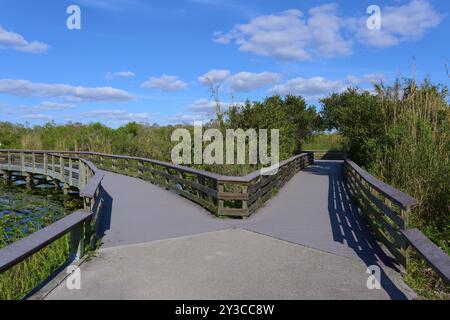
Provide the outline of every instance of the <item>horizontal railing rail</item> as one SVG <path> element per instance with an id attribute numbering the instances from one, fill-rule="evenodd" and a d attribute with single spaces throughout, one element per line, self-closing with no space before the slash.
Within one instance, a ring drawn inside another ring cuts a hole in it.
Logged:
<path id="1" fill-rule="evenodd" d="M 49 151 L 19 150 L 0 150 L 0 170 L 6 179 L 12 179 L 13 176 L 26 179 L 27 187 L 32 188 L 40 176 L 43 183 L 54 183 L 55 187 L 61 186 L 66 191 L 70 189 L 79 189 L 79 194 L 84 200 L 84 209 L 75 212 L 28 236 L 5 247 L 0 249 L 0 273 L 9 269 L 70 232 L 70 259 L 80 259 L 84 254 L 86 245 L 95 241 L 95 232 L 102 204 L 101 193 L 102 187 L 101 182 L 105 174 L 91 162 L 77 157 L 64 155 Z"/>
<path id="2" fill-rule="evenodd" d="M 344 160 L 347 156 L 347 152 L 345 151 L 331 150 L 307 150 L 307 152 L 313 152 L 315 161 L 316 160 Z"/>
<path id="3" fill-rule="evenodd" d="M 77 211 L 69 215 L 42 229 L 20 240 L 15 242 L 4 248 L 0 249 L 0 273 L 4 272 L 60 238 L 70 232 L 74 230 L 79 234 L 84 231 L 79 229 L 84 228 L 84 223 L 91 218 L 93 213 L 88 211 Z M 80 242 L 80 237 L 76 237 L 76 241 L 72 236 L 71 246 L 74 251 L 78 251 L 81 244 Z"/>
<path id="4" fill-rule="evenodd" d="M 65 157 L 76 157 L 92 163 L 103 170 L 114 172 L 140 178 L 177 193 L 200 205 L 214 214 L 220 216 L 246 217 L 253 213 L 271 197 L 276 190 L 289 180 L 295 173 L 314 162 L 314 154 L 310 152 L 305 152 L 279 163 L 278 170 L 272 175 L 264 175 L 260 169 L 242 177 L 236 176 L 225 176 L 206 171 L 147 158 L 118 155 L 112 155 L 94 152 L 62 151 L 33 151 L 37 153 L 59 155 Z M 3 150 L 3 152 L 18 152 L 18 150 Z M 23 152 L 33 152 L 28 149 Z"/>
<path id="5" fill-rule="evenodd" d="M 351 194 L 356 201 L 366 221 L 375 235 L 384 245 L 397 261 L 401 265 L 407 270 L 408 266 L 408 248 L 413 249 L 448 285 L 450 270 L 450 257 L 436 245 L 417 229 L 409 229 L 409 217 L 411 209 L 418 204 L 417 200 L 405 193 L 385 183 L 374 177 L 355 163 L 347 158 L 344 163 L 344 175 Z"/>

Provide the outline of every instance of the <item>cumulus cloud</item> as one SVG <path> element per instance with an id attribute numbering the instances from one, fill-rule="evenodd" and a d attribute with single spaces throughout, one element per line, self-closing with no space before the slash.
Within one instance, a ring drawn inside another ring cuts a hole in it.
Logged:
<path id="1" fill-rule="evenodd" d="M 172 92 L 174 91 L 178 91 L 186 88 L 188 84 L 181 80 L 176 76 L 164 75 L 160 76 L 162 77 L 150 77 L 148 80 L 141 84 L 142 89 L 143 88 L 152 89 L 158 89 L 162 91 Z"/>
<path id="2" fill-rule="evenodd" d="M 372 84 L 386 81 L 386 76 L 382 73 L 371 73 L 360 77 L 351 75 L 347 76 L 347 82 L 350 84 L 354 85 L 362 83 L 368 83 Z"/>
<path id="3" fill-rule="evenodd" d="M 308 60 L 316 56 L 342 56 L 350 54 L 352 42 L 343 38 L 341 31 L 343 27 L 343 23 L 336 13 L 336 5 L 331 4 L 310 8 L 308 18 L 301 11 L 294 9 L 288 10 L 278 14 L 260 16 L 252 19 L 249 23 L 236 25 L 229 33 L 215 32 L 215 41 L 222 44 L 233 42 L 244 52 L 250 52 L 264 56 L 271 56 L 281 60 Z"/>
<path id="4" fill-rule="evenodd" d="M 75 105 L 68 103 L 57 102 L 49 101 L 45 101 L 39 104 L 34 107 L 35 110 L 48 110 L 57 111 L 62 110 L 71 109 L 75 108 Z"/>
<path id="5" fill-rule="evenodd" d="M 31 41 L 33 42 L 28 41 L 21 35 L 17 33 L 10 31 L 6 30 L 0 26 L 0 49 L 10 49 L 24 52 L 33 53 L 42 53 L 48 51 L 49 45 L 45 43 L 37 41 Z"/>
<path id="6" fill-rule="evenodd" d="M 387 47 L 397 45 L 405 41 L 417 40 L 423 37 L 426 31 L 440 24 L 443 18 L 429 2 L 422 0 L 412 0 L 407 4 L 400 6 L 387 6 L 382 9 L 381 30 L 368 30 L 366 23 L 368 17 L 365 13 L 358 17 L 347 17 L 338 15 L 337 4 L 327 4 L 311 8 L 307 14 L 295 9 L 291 9 L 277 14 L 259 16 L 244 24 L 235 25 L 230 32 L 214 32 L 214 41 L 221 44 L 233 43 L 238 46 L 240 51 L 252 53 L 263 56 L 268 56 L 285 61 L 308 60 L 322 57 L 326 58 L 339 57 L 350 55 L 356 42 L 365 44 L 372 47 Z"/>
<path id="7" fill-rule="evenodd" d="M 114 79 L 115 78 L 128 78 L 135 77 L 135 73 L 134 73 L 130 71 L 121 71 L 117 72 L 109 72 L 105 75 L 105 79 L 110 80 Z"/>
<path id="8" fill-rule="evenodd" d="M 42 114 L 26 114 L 20 117 L 20 118 L 24 120 L 35 121 L 37 121 L 50 122 L 54 120 L 54 117 L 50 115 Z"/>
<path id="9" fill-rule="evenodd" d="M 188 106 L 187 110 L 190 112 L 195 113 L 199 113 L 207 115 L 215 115 L 216 111 L 216 102 L 211 100 L 205 99 L 200 99 L 195 101 L 195 102 Z M 223 112 L 229 109 L 232 104 L 233 103 L 227 102 L 221 102 L 221 108 L 222 112 Z"/>
<path id="10" fill-rule="evenodd" d="M 71 121 L 76 120 L 99 120 L 107 122 L 111 122 L 115 124 L 122 124 L 130 122 L 149 122 L 150 118 L 149 114 L 145 113 L 135 113 L 123 110 L 114 109 L 112 110 L 95 110 L 84 112 L 71 116 L 66 119 Z"/>
<path id="11" fill-rule="evenodd" d="M 282 95 L 286 95 L 290 94 L 294 95 L 317 96 L 325 94 L 332 92 L 337 92 L 343 90 L 345 86 L 344 82 L 340 80 L 329 80 L 325 78 L 321 77 L 313 77 L 308 79 L 300 77 L 291 79 L 281 84 L 277 85 L 270 89 L 270 93 L 275 94 Z"/>
<path id="12" fill-rule="evenodd" d="M 228 86 L 229 90 L 233 92 L 245 92 L 253 90 L 272 84 L 276 83 L 280 78 L 279 74 L 271 72 L 251 73 L 253 72 L 240 72 L 235 74 L 231 74 L 230 70 L 221 70 L 213 69 L 198 78 L 199 82 L 206 85 L 217 84 L 222 83 Z"/>
<path id="13" fill-rule="evenodd" d="M 55 84 L 35 83 L 27 80 L 5 79 L 0 79 L 0 93 L 4 93 L 22 97 L 66 97 L 70 100 L 77 101 L 91 101 L 114 102 L 127 101 L 132 99 L 132 96 L 126 91 L 109 87 L 89 87 L 75 86 L 64 84 Z"/>
<path id="14" fill-rule="evenodd" d="M 276 85 L 269 90 L 270 94 L 286 95 L 290 94 L 295 95 L 302 95 L 310 97 L 316 97 L 325 95 L 334 92 L 340 92 L 351 86 L 362 84 L 372 84 L 387 80 L 384 74 L 380 73 L 372 73 L 361 76 L 357 76 L 349 75 L 344 79 L 330 80 L 320 76 L 309 78 L 305 78 L 299 77 L 288 80 L 283 83 Z"/>
<path id="15" fill-rule="evenodd" d="M 230 70 L 224 70 L 212 69 L 203 75 L 199 77 L 198 78 L 199 82 L 206 85 L 210 84 L 214 84 L 222 82 L 227 79 L 230 75 Z"/>
<path id="16" fill-rule="evenodd" d="M 431 3 L 423 0 L 413 0 L 407 4 L 400 6 L 387 6 L 381 9 L 381 30 L 369 30 L 366 26 L 366 17 L 348 19 L 347 23 L 350 30 L 354 31 L 358 41 L 369 46 L 383 48 L 397 45 L 402 42 L 418 40 L 422 38 L 428 29 L 438 26 L 443 19 L 442 15 L 434 9 Z"/>
<path id="17" fill-rule="evenodd" d="M 240 72 L 233 75 L 227 79 L 227 83 L 232 91 L 237 92 L 245 92 L 253 90 L 272 84 L 276 83 L 280 78 L 279 74 L 271 72 L 252 73 L 250 72 Z"/>

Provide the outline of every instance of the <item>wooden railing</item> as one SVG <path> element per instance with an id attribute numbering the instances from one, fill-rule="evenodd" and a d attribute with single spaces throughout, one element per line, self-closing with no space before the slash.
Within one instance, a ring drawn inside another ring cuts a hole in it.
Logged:
<path id="1" fill-rule="evenodd" d="M 0 250 L 0 273 L 9 269 L 70 232 L 70 259 L 79 259 L 84 255 L 86 244 L 95 242 L 94 232 L 98 223 L 102 202 L 100 193 L 102 188 L 101 184 L 104 174 L 94 164 L 87 160 L 71 156 L 67 156 L 45 151 L 9 150 L 0 150 L 0 171 L 6 179 L 25 179 L 28 188 L 32 188 L 35 184 L 44 183 L 54 183 L 56 187 L 60 186 L 66 191 L 72 188 L 78 189 L 84 200 L 84 209 L 77 211 L 38 231 Z"/>
<path id="2" fill-rule="evenodd" d="M 175 164 L 145 158 L 114 155 L 90 152 L 56 152 L 59 154 L 86 159 L 92 162 L 98 167 L 105 170 L 140 178 L 177 193 L 197 203 L 216 215 L 221 216 L 247 217 L 265 203 L 277 189 L 286 183 L 295 173 L 313 163 L 314 157 L 313 152 L 306 152 L 293 157 L 287 160 L 280 162 L 278 170 L 274 175 L 263 175 L 261 170 L 257 170 L 244 177 L 226 176 Z"/>
<path id="3" fill-rule="evenodd" d="M 321 150 L 308 150 L 308 152 L 312 152 L 314 155 L 314 159 L 317 160 L 344 160 L 347 156 L 347 152 L 345 151 L 322 150 Z"/>
<path id="4" fill-rule="evenodd" d="M 377 179 L 361 168 L 351 160 L 346 159 L 344 163 L 344 174 L 351 194 L 357 203 L 363 214 L 366 221 L 375 235 L 385 246 L 395 258 L 397 262 L 407 269 L 408 265 L 408 246 L 416 251 L 443 280 L 445 283 L 449 284 L 450 272 L 450 257 L 418 230 L 408 228 L 409 222 L 409 215 L 412 208 L 418 204 L 417 200 L 408 195 Z"/>

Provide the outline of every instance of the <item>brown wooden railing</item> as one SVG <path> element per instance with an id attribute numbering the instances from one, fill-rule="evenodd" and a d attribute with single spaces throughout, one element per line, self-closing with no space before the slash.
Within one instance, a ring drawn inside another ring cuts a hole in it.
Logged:
<path id="1" fill-rule="evenodd" d="M 0 273 L 5 271 L 67 234 L 70 233 L 70 249 L 71 259 L 79 259 L 84 255 L 86 244 L 94 242 L 95 238 L 94 232 L 98 223 L 102 204 L 101 194 L 101 184 L 104 174 L 90 161 L 72 156 L 66 156 L 44 151 L 12 150 L 0 150 L 0 171 L 6 179 L 23 179 L 29 188 L 42 183 L 53 183 L 57 187 L 61 186 L 64 190 L 77 189 L 84 200 L 84 209 L 77 211 L 38 231 L 10 245 L 0 249 Z"/>
<path id="2" fill-rule="evenodd" d="M 344 174 L 351 194 L 358 205 L 366 221 L 375 235 L 385 246 L 395 258 L 397 262 L 407 269 L 408 265 L 408 246 L 416 251 L 443 280 L 446 284 L 450 284 L 450 257 L 417 229 L 409 229 L 409 215 L 412 208 L 418 204 L 418 201 L 410 196 L 375 178 L 352 161 L 347 158 L 344 163 Z"/>
<path id="3" fill-rule="evenodd" d="M 277 189 L 286 183 L 296 173 L 314 162 L 314 156 L 312 152 L 303 153 L 281 162 L 277 172 L 272 175 L 263 175 L 259 169 L 243 177 L 229 176 L 224 176 L 206 171 L 146 158 L 123 156 L 89 152 L 57 152 L 60 154 L 77 157 L 89 160 L 102 169 L 143 179 L 179 194 L 197 203 L 216 215 L 221 216 L 246 217 L 253 213 L 269 199 Z"/>
<path id="4" fill-rule="evenodd" d="M 308 150 L 308 152 L 312 152 L 314 155 L 314 159 L 317 160 L 344 160 L 347 156 L 347 152 L 345 151 L 322 150 L 321 150 Z"/>
<path id="5" fill-rule="evenodd" d="M 270 175 L 264 175 L 261 170 L 257 170 L 243 177 L 233 176 L 224 176 L 210 172 L 156 160 L 136 157 L 113 155 L 91 152 L 55 151 L 4 150 L 0 150 L 0 169 L 25 173 L 28 185 L 32 183 L 32 176 L 39 174 L 47 176 L 62 182 L 66 188 L 73 187 L 80 188 L 82 197 L 86 189 L 92 193 L 92 188 L 86 185 L 89 180 L 95 187 L 99 178 L 91 168 L 98 168 L 143 179 L 177 193 L 199 204 L 218 216 L 226 216 L 245 217 L 256 211 L 262 205 L 282 186 L 296 173 L 314 162 L 314 156 L 313 152 L 306 152 L 280 162 L 276 170 Z M 60 168 L 65 168 L 62 176 Z M 85 197 L 88 202 L 89 197 Z"/>

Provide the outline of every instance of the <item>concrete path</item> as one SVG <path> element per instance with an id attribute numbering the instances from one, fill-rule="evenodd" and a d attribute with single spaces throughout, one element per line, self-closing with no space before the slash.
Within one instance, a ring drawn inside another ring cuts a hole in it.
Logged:
<path id="1" fill-rule="evenodd" d="M 402 299 L 414 297 L 414 293 L 404 284 L 398 271 L 359 221 L 356 207 L 352 205 L 341 177 L 342 162 L 321 161 L 298 174 L 282 188 L 279 194 L 249 219 L 242 220 L 218 219 L 191 202 L 141 180 L 108 173 L 104 181 L 104 187 L 110 199 L 105 202 L 111 214 L 104 217 L 104 244 L 96 257 L 82 265 L 82 291 L 67 290 L 64 283 L 50 293 L 47 299 L 334 299 Z M 366 271 L 369 265 L 380 265 L 382 272 L 382 290 L 367 290 L 366 283 L 368 275 Z"/>

